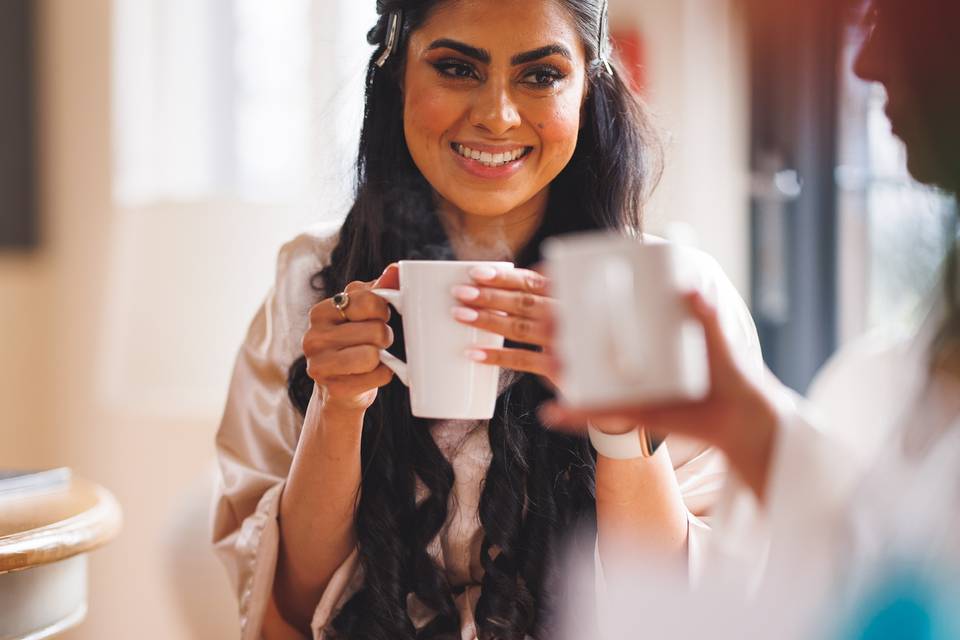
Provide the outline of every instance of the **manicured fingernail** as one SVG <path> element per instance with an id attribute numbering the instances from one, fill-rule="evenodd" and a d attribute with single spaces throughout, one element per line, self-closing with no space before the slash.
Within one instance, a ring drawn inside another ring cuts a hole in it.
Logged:
<path id="1" fill-rule="evenodd" d="M 465 322 L 471 322 L 475 321 L 479 318 L 479 314 L 476 310 L 464 307 L 454 307 L 452 310 L 452 314 L 455 319 Z"/>
<path id="2" fill-rule="evenodd" d="M 495 268 L 487 266 L 478 266 L 471 269 L 470 268 L 469 275 L 476 280 L 485 281 L 493 280 L 496 276 L 497 272 Z"/>
<path id="3" fill-rule="evenodd" d="M 470 359 L 477 362 L 483 362 L 487 360 L 487 356 L 486 352 L 479 350 L 473 349 L 465 351 L 465 355 Z"/>
<path id="4" fill-rule="evenodd" d="M 452 293 L 457 299 L 464 301 L 473 301 L 480 297 L 480 290 L 475 287 L 463 285 L 459 285 L 453 288 Z"/>
<path id="5" fill-rule="evenodd" d="M 546 288 L 545 279 L 539 275 L 531 275 L 526 278 L 525 283 L 529 291 L 534 292 L 541 292 Z"/>

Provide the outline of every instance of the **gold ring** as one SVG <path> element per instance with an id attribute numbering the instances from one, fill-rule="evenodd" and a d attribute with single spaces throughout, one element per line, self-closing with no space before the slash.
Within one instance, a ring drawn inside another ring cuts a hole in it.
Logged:
<path id="1" fill-rule="evenodd" d="M 348 293 L 344 291 L 333 296 L 332 301 L 335 307 L 344 321 L 348 321 L 349 320 L 345 312 L 350 303 L 350 297 Z"/>

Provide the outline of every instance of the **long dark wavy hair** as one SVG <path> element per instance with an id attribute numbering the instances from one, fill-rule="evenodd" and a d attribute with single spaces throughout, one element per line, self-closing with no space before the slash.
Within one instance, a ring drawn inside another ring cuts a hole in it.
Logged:
<path id="1" fill-rule="evenodd" d="M 484 577 L 475 616 L 481 640 L 548 638 L 562 583 L 557 577 L 561 536 L 575 530 L 595 531 L 595 459 L 585 438 L 548 431 L 538 421 L 535 410 L 552 395 L 534 376 L 522 375 L 501 394 L 488 429 L 492 458 L 485 478 L 478 512 L 484 535 L 481 552 Z M 362 478 L 355 527 L 364 579 L 362 588 L 345 604 L 326 631 L 335 638 L 388 640 L 460 637 L 460 622 L 451 585 L 426 550 L 447 519 L 447 503 L 454 479 L 453 469 L 431 437 L 427 421 L 411 416 L 407 390 L 396 379 L 381 390 L 364 417 L 361 448 Z M 377 0 L 378 22 L 368 35 L 368 42 L 379 46 L 371 58 L 366 77 L 366 99 L 356 172 L 356 199 L 343 224 L 330 264 L 312 279 L 319 298 L 341 290 L 352 280 L 375 280 L 389 263 L 406 258 L 452 258 L 450 243 L 438 221 L 434 193 L 409 154 L 403 131 L 403 100 L 400 87 L 408 38 L 443 0 Z M 589 229 L 640 230 L 642 204 L 660 174 L 659 146 L 640 101 L 623 81 L 624 75 L 614 60 L 614 73 L 607 73 L 598 50 L 606 40 L 601 24 L 604 3 L 599 0 L 554 0 L 566 8 L 578 28 L 587 57 L 589 85 L 579 140 L 571 161 L 551 184 L 546 216 L 534 237 L 513 261 L 520 267 L 539 261 L 541 241 L 552 235 Z M 314 385 L 302 356 L 289 368 L 289 399 L 304 414 Z M 382 69 L 373 64 L 383 47 L 390 11 L 403 10 L 401 46 Z M 412 595 L 437 614 L 426 628 L 416 630 L 406 610 Z M 392 351 L 403 355 L 403 330 L 395 315 L 391 322 L 396 338 Z M 415 496 L 417 478 L 429 491 L 428 497 L 418 504 Z"/>

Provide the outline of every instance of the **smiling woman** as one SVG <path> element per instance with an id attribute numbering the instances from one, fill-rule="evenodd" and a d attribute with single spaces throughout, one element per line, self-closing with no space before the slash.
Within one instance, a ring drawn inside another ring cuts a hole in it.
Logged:
<path id="1" fill-rule="evenodd" d="M 641 228 L 643 203 L 659 176 L 659 149 L 644 110 L 609 51 L 605 0 L 446 0 L 379 0 L 380 19 L 367 38 L 377 48 L 369 62 L 354 203 L 341 227 L 301 235 L 281 251 L 275 288 L 253 323 L 237 364 L 218 440 L 223 479 L 215 516 L 215 545 L 232 572 L 240 598 L 243 637 L 396 638 L 502 639 L 554 638 L 563 573 L 560 552 L 564 537 L 582 526 L 605 558 L 609 540 L 624 531 L 669 556 L 694 558 L 705 528 L 699 518 L 713 501 L 720 460 L 709 450 L 677 441 L 646 459 L 613 460 L 594 452 L 586 438 L 546 430 L 535 417 L 537 407 L 564 387 L 549 366 L 553 339 L 549 280 L 533 270 L 546 237 L 597 228 L 635 235 Z M 503 349 L 471 349 L 461 356 L 503 368 L 495 416 L 489 421 L 426 420 L 412 416 L 407 392 L 378 358 L 380 348 L 404 356 L 403 327 L 372 289 L 399 285 L 394 261 L 414 258 L 511 260 L 517 269 L 474 269 L 473 280 L 450 292 L 451 313 L 459 322 L 506 337 Z M 705 260 L 691 264 L 706 288 L 717 292 L 731 323 L 731 340 L 757 361 L 756 336 L 743 304 L 721 272 Z M 626 425 L 600 423 L 597 428 L 621 432 Z"/>
<path id="2" fill-rule="evenodd" d="M 545 210 L 548 186 L 573 157 L 588 87 L 584 47 L 566 7 L 556 2 L 519 3 L 509 11 L 492 11 L 482 1 L 441 5 L 426 23 L 410 36 L 407 62 L 402 79 L 405 93 L 404 126 L 407 143 L 414 161 L 441 198 L 441 209 L 469 224 L 510 212 L 510 218 L 526 219 L 530 230 L 538 223 L 536 212 Z M 451 13 L 460 19 L 457 39 L 448 38 Z M 516 29 L 517 24 L 531 25 L 530 31 Z"/>

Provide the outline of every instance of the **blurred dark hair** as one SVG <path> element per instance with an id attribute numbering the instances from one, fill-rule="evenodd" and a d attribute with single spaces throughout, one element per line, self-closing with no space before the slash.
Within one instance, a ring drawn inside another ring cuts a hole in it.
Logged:
<path id="1" fill-rule="evenodd" d="M 488 428 L 492 459 L 484 483 L 478 514 L 484 533 L 481 555 L 484 577 L 475 615 L 481 640 L 554 637 L 548 630 L 561 582 L 555 578 L 559 537 L 582 522 L 595 531 L 594 457 L 585 438 L 548 431 L 537 421 L 536 408 L 551 395 L 534 376 L 523 375 L 501 394 Z M 460 638 L 460 621 L 446 576 L 426 551 L 446 520 L 448 499 L 454 478 L 453 470 L 431 437 L 427 421 L 411 416 L 407 390 L 396 380 L 384 388 L 365 415 L 362 438 L 362 483 L 355 524 L 364 583 L 330 624 L 328 632 L 337 638 L 366 639 Z M 404 136 L 400 85 L 409 37 L 441 2 L 437 0 L 377 0 L 380 19 L 368 35 L 369 43 L 383 46 L 390 11 L 403 9 L 401 46 L 382 69 L 373 64 L 381 50 L 374 52 L 367 69 L 365 109 L 358 155 L 355 201 L 345 220 L 330 263 L 312 281 L 319 298 L 341 290 L 352 280 L 375 280 L 387 265 L 402 258 L 452 258 L 450 243 L 438 221 L 433 191 L 410 157 Z M 639 100 L 625 84 L 623 70 L 607 75 L 598 55 L 602 1 L 596 0 L 556 0 L 570 12 L 580 33 L 587 58 L 589 86 L 579 140 L 572 159 L 551 185 L 547 211 L 540 229 L 514 260 L 519 267 L 539 261 L 541 241 L 552 235 L 588 229 L 641 230 L 643 201 L 659 177 L 659 145 Z M 288 381 L 290 400 L 304 414 L 313 388 L 302 356 L 290 368 Z M 407 601 L 412 595 L 437 614 L 428 627 L 417 632 L 408 616 Z M 403 329 L 394 313 L 395 352 L 403 353 Z M 428 488 L 429 496 L 418 504 L 414 495 L 417 478 Z"/>

